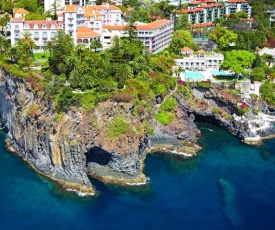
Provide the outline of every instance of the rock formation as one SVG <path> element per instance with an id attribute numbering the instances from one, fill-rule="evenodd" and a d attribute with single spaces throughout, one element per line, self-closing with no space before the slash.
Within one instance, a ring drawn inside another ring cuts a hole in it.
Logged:
<path id="1" fill-rule="evenodd" d="M 219 125 L 240 138 L 249 137 L 254 137 L 249 128 L 247 123 L 224 118 L 224 114 L 238 113 L 236 105 L 240 98 L 221 90 L 196 88 L 192 88 L 192 100 L 189 100 L 179 92 L 173 92 L 177 102 L 174 121 L 165 126 L 156 121 L 154 113 L 157 109 L 156 102 L 151 104 L 151 112 L 141 116 L 133 115 L 133 103 L 119 103 L 109 100 L 99 103 L 95 109 L 87 111 L 82 108 L 70 107 L 63 112 L 57 113 L 54 102 L 43 90 L 39 90 L 25 79 L 15 77 L 3 70 L 0 73 L 0 126 L 8 132 L 6 140 L 8 148 L 21 156 L 34 170 L 56 181 L 65 187 L 93 195 L 95 192 L 88 175 L 107 183 L 138 184 L 146 182 L 146 177 L 143 173 L 144 160 L 148 152 L 166 152 L 172 154 L 179 154 L 184 159 L 194 156 L 200 148 L 196 143 L 200 133 L 193 120 L 206 120 Z M 122 122 L 125 126 L 125 131 L 117 135 L 116 122 Z M 262 137 L 275 133 L 274 129 L 263 132 Z M 220 109 L 218 113 L 213 113 L 213 106 Z M 154 129 L 154 134 L 149 132 L 148 126 Z M 267 106 L 261 106 L 266 110 Z"/>

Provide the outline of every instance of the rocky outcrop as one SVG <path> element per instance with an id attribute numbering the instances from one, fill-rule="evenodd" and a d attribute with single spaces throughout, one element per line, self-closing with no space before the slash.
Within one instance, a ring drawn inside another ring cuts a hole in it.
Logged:
<path id="1" fill-rule="evenodd" d="M 236 104 L 240 101 L 240 97 L 231 94 L 225 91 L 212 88 L 208 89 L 192 88 L 192 98 L 187 100 L 185 96 L 175 90 L 171 94 L 176 98 L 177 102 L 174 121 L 165 126 L 156 121 L 155 114 L 159 106 L 152 104 L 150 113 L 146 112 L 141 116 L 133 115 L 133 103 L 119 103 L 109 100 L 99 103 L 95 109 L 87 111 L 82 108 L 71 107 L 59 114 L 56 112 L 54 101 L 43 91 L 33 85 L 33 81 L 15 77 L 2 70 L 0 74 L 0 126 L 7 131 L 7 147 L 18 154 L 36 171 L 56 181 L 65 187 L 90 194 L 95 194 L 94 189 L 89 178 L 91 176 L 107 183 L 134 184 L 141 184 L 146 182 L 146 177 L 143 173 L 145 154 L 152 152 L 161 152 L 180 155 L 184 160 L 195 155 L 201 149 L 196 143 L 200 133 L 193 121 L 209 121 L 219 125 L 248 143 L 255 142 L 257 135 L 267 138 L 275 134 L 274 128 L 262 130 L 256 133 L 251 132 L 249 124 L 245 120 L 227 119 L 224 115 L 238 112 Z M 116 125 L 117 121 L 122 122 L 128 132 L 122 132 L 117 135 Z M 258 107 L 266 111 L 273 112 L 263 103 Z M 148 127 L 149 123 L 154 130 L 154 135 L 150 137 Z M 213 108 L 219 108 L 219 112 L 214 112 Z"/>
<path id="2" fill-rule="evenodd" d="M 141 125 L 141 121 L 131 114 L 132 103 L 116 103 L 109 101 L 103 102 L 93 111 L 85 111 L 84 109 L 71 107 L 62 114 L 57 115 L 53 100 L 47 98 L 44 92 L 38 92 L 32 89 L 32 85 L 23 79 L 14 77 L 5 71 L 1 71 L 0 76 L 0 119 L 1 125 L 7 132 L 7 145 L 10 150 L 16 152 L 38 172 L 58 182 L 67 187 L 91 194 L 95 192 L 88 177 L 89 173 L 98 178 L 106 178 L 115 183 L 117 178 L 120 183 L 125 178 L 129 182 L 143 181 L 145 177 L 142 171 L 145 150 L 148 145 L 148 136 L 145 131 L 128 136 L 123 134 L 117 138 L 112 138 L 108 137 L 108 126 L 114 117 L 120 116 L 132 126 L 135 127 Z"/>
<path id="3" fill-rule="evenodd" d="M 241 102 L 241 96 L 230 93 L 227 89 L 211 88 L 207 89 L 203 88 L 196 88 L 196 87 L 192 89 L 193 101 L 185 100 L 187 99 L 180 94 L 177 94 L 176 96 L 178 103 L 182 110 L 186 111 L 191 117 L 192 114 L 195 118 L 195 121 L 206 121 L 219 126 L 225 129 L 231 133 L 236 136 L 246 144 L 255 145 L 261 144 L 261 141 L 267 139 L 275 137 L 275 126 L 272 125 L 263 129 L 257 129 L 256 125 L 259 125 L 253 123 L 254 118 L 256 121 L 259 117 L 255 114 L 254 114 L 252 109 L 245 114 L 244 118 L 237 119 L 233 119 L 230 115 L 239 115 L 237 104 Z M 255 106 L 258 110 L 264 114 L 273 114 L 273 111 L 267 106 L 265 102 L 261 101 L 254 102 L 252 99 L 247 99 L 249 104 L 253 109 Z M 256 128 L 256 131 L 251 128 L 254 124 Z"/>

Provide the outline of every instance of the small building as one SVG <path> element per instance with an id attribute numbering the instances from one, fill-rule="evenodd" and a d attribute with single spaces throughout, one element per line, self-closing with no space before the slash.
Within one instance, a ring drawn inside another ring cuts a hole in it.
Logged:
<path id="1" fill-rule="evenodd" d="M 192 49 L 188 47 L 185 47 L 181 49 L 181 54 L 184 55 L 192 55 L 193 53 L 193 49 Z"/>
<path id="2" fill-rule="evenodd" d="M 85 26 L 81 26 L 77 28 L 77 44 L 81 43 L 85 45 L 88 48 L 93 40 L 98 40 L 100 41 L 101 34 L 100 34 Z"/>
<path id="3" fill-rule="evenodd" d="M 219 53 L 209 52 L 207 52 L 207 53 L 202 50 L 200 50 L 200 51 L 189 56 L 178 59 L 175 59 L 177 66 L 179 66 L 185 69 L 185 70 L 198 71 L 214 70 L 218 70 L 220 65 L 224 60 L 224 55 Z"/>
<path id="4" fill-rule="evenodd" d="M 261 56 L 265 54 L 270 55 L 273 57 L 273 62 L 270 63 L 270 64 L 272 67 L 275 63 L 275 48 L 271 48 L 265 47 L 257 53 Z"/>
<path id="5" fill-rule="evenodd" d="M 26 14 L 27 14 L 30 12 L 28 11 L 23 8 L 17 8 L 19 9 L 15 9 L 13 12 L 13 17 L 16 18 L 25 18 Z"/>

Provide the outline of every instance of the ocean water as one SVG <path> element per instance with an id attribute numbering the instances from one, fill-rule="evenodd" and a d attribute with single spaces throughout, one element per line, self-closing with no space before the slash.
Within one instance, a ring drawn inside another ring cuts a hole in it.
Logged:
<path id="1" fill-rule="evenodd" d="M 116 186 L 106 186 L 99 182 L 93 181 L 101 196 L 95 198 L 79 197 L 74 193 L 65 191 L 50 181 L 36 174 L 17 156 L 5 150 L 4 142 L 5 134 L 0 131 L 0 229 L 91 229 L 95 230 L 100 229 L 149 229 L 224 230 L 229 229 L 254 230 L 275 230 L 275 140 L 266 141 L 261 147 L 252 147 L 244 145 L 237 139 L 220 128 L 207 124 L 199 124 L 202 132 L 200 143 L 203 147 L 197 158 L 186 161 L 182 161 L 176 157 L 159 154 L 147 156 L 145 172 L 151 179 L 149 186 L 141 188 L 124 188 Z"/>

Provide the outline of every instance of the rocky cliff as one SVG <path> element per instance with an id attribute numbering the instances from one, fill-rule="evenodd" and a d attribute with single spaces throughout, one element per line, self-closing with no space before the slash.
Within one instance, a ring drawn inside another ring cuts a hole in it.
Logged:
<path id="1" fill-rule="evenodd" d="M 2 70 L 0 74 L 0 124 L 7 132 L 7 147 L 18 154 L 36 171 L 56 181 L 65 187 L 90 194 L 96 193 L 88 177 L 91 176 L 107 183 L 138 184 L 146 182 L 146 177 L 143 173 L 144 161 L 147 153 L 154 152 L 166 152 L 172 154 L 179 154 L 184 159 L 194 156 L 200 148 L 196 143 L 200 133 L 194 122 L 203 120 L 218 124 L 240 138 L 251 137 L 255 136 L 246 122 L 227 118 L 227 114 L 238 113 L 236 105 L 240 101 L 240 97 L 218 89 L 193 88 L 188 97 L 179 90 L 171 92 L 177 101 L 174 121 L 165 126 L 161 125 L 155 118 L 160 102 L 152 102 L 150 112 L 139 116 L 133 114 L 134 105 L 130 103 L 119 103 L 109 100 L 99 103 L 95 109 L 87 111 L 82 108 L 71 107 L 58 114 L 55 108 L 54 101 L 50 98 L 31 81 L 27 79 L 17 78 Z M 271 136 L 275 130 L 268 130 L 268 133 L 262 132 L 262 137 Z M 270 110 L 267 106 L 262 105 L 262 110 Z M 220 109 L 215 112 L 212 108 Z M 154 135 L 150 130 L 154 129 Z"/>
<path id="2" fill-rule="evenodd" d="M 100 104 L 95 111 L 85 111 L 84 109 L 71 107 L 62 114 L 56 114 L 53 100 L 47 99 L 45 94 L 33 89 L 32 85 L 22 78 L 17 78 L 2 70 L 0 73 L 0 117 L 1 127 L 7 131 L 7 145 L 10 150 L 16 152 L 38 172 L 60 183 L 64 186 L 92 194 L 94 190 L 88 177 L 89 173 L 99 178 L 114 181 L 126 179 L 129 183 L 144 181 L 145 177 L 142 171 L 145 150 L 148 145 L 148 136 L 146 131 L 134 132 L 130 135 L 121 135 L 117 138 L 109 135 L 107 129 L 114 118 L 119 116 L 128 124 L 134 128 L 141 126 L 141 121 L 132 116 L 131 111 L 132 103 L 115 103 L 108 101 Z"/>

